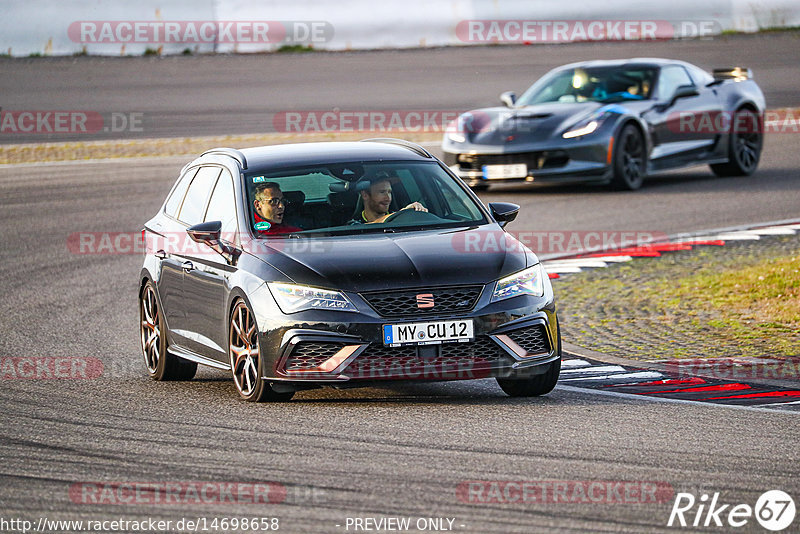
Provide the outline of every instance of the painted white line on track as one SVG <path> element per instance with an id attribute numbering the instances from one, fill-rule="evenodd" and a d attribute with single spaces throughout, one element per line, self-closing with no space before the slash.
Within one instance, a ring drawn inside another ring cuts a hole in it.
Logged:
<path id="1" fill-rule="evenodd" d="M 760 239 L 759 235 L 747 232 L 734 232 L 736 233 L 719 234 L 707 239 L 714 240 L 722 240 L 726 241 L 743 240 L 758 240 Z"/>
<path id="2" fill-rule="evenodd" d="M 663 378 L 664 374 L 653 371 L 640 371 L 637 372 L 614 374 L 595 376 L 565 378 L 564 381 L 581 381 L 610 380 L 647 379 Z"/>
<path id="3" fill-rule="evenodd" d="M 562 360 L 561 369 L 568 369 L 582 367 L 590 367 L 591 365 L 590 363 L 584 360 L 574 359 L 568 360 Z"/>
<path id="4" fill-rule="evenodd" d="M 551 268 L 546 264 L 544 264 L 545 271 L 549 273 L 565 274 L 572 273 L 578 273 L 583 271 L 580 267 L 568 266 L 559 267 Z"/>
<path id="5" fill-rule="evenodd" d="M 642 402 L 685 404 L 706 407 L 710 409 L 731 409 L 773 414 L 790 415 L 796 416 L 800 415 L 800 411 L 782 410 L 771 408 L 764 408 L 757 406 L 751 406 L 735 405 L 679 399 L 616 392 L 558 384 L 554 391 L 562 390 L 568 392 L 611 397 Z"/>
<path id="6" fill-rule="evenodd" d="M 598 366 L 592 366 L 587 368 L 583 368 L 562 370 L 560 374 L 569 373 L 582 373 L 601 374 L 605 374 L 619 372 L 625 372 L 627 371 L 624 367 L 616 365 L 600 365 Z"/>
<path id="7" fill-rule="evenodd" d="M 619 263 L 632 261 L 632 256 L 624 255 L 619 256 L 604 256 L 593 258 L 593 259 L 601 261 L 608 263 Z"/>
<path id="8" fill-rule="evenodd" d="M 764 228 L 751 230 L 751 232 L 760 235 L 795 235 L 795 230 L 789 228 L 783 227 L 770 227 Z"/>
<path id="9" fill-rule="evenodd" d="M 607 263 L 605 262 L 593 259 L 577 259 L 573 260 L 560 260 L 549 262 L 544 262 L 545 267 L 575 267 L 598 268 L 603 268 L 607 267 Z"/>
<path id="10" fill-rule="evenodd" d="M 758 405 L 761 407 L 777 406 L 792 405 L 796 405 L 800 404 L 800 400 L 796 401 L 782 402 L 766 404 Z"/>

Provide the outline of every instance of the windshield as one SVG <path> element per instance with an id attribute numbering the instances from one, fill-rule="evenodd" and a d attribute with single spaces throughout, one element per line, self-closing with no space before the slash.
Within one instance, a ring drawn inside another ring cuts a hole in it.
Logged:
<path id="1" fill-rule="evenodd" d="M 259 237 L 295 235 L 335 235 L 408 230 L 424 228 L 473 226 L 487 222 L 480 208 L 467 193 L 462 185 L 435 162 L 400 162 L 358 162 L 286 169 L 270 172 L 254 172 L 246 175 L 250 225 Z"/>
<path id="2" fill-rule="evenodd" d="M 519 99 L 517 105 L 522 106 L 553 102 L 565 103 L 584 102 L 600 102 L 607 103 L 628 100 L 642 100 L 650 98 L 652 88 L 654 84 L 656 71 L 655 67 L 591 67 L 560 70 L 547 74 L 528 89 Z"/>

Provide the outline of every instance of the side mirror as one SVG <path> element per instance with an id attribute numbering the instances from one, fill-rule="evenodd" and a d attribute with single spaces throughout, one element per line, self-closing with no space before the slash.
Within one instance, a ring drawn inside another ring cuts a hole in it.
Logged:
<path id="1" fill-rule="evenodd" d="M 509 223 L 516 219 L 520 209 L 520 206 L 516 204 L 503 202 L 496 202 L 492 203 L 489 203 L 488 206 L 493 217 L 499 224 L 503 228 Z"/>
<path id="2" fill-rule="evenodd" d="M 235 264 L 242 251 L 221 241 L 221 221 L 207 221 L 209 222 L 200 223 L 187 228 L 187 233 L 193 241 L 207 245 L 225 258 L 227 263 L 231 265 Z"/>
<path id="3" fill-rule="evenodd" d="M 515 108 L 516 96 L 515 92 L 511 91 L 505 91 L 500 96 L 500 100 L 506 107 L 511 108 Z"/>
<path id="4" fill-rule="evenodd" d="M 699 95 L 697 88 L 693 85 L 684 85 L 678 87 L 675 92 L 670 102 L 670 106 L 674 105 L 676 101 L 682 98 L 697 96 Z"/>
<path id="5" fill-rule="evenodd" d="M 200 223 L 187 228 L 187 232 L 193 241 L 200 243 L 204 243 L 209 245 L 213 242 L 218 242 L 220 239 L 222 221 L 208 221 L 210 222 Z"/>

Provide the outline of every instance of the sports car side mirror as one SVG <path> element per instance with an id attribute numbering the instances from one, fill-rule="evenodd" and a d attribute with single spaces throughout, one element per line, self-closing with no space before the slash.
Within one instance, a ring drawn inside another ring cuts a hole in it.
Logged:
<path id="1" fill-rule="evenodd" d="M 670 102 L 670 106 L 674 105 L 676 101 L 682 98 L 697 96 L 699 95 L 697 88 L 693 85 L 684 85 L 678 87 L 675 92 Z"/>
<path id="2" fill-rule="evenodd" d="M 489 203 L 488 206 L 493 217 L 499 224 L 503 228 L 509 223 L 516 219 L 517 216 L 520 209 L 520 206 L 516 204 L 503 202 L 495 202 L 493 203 Z"/>
<path id="3" fill-rule="evenodd" d="M 515 108 L 516 96 L 515 92 L 511 91 L 505 91 L 500 96 L 500 100 L 506 107 L 511 108 Z"/>
<path id="4" fill-rule="evenodd" d="M 193 241 L 207 245 L 225 258 L 227 263 L 233 266 L 240 255 L 241 251 L 235 247 L 226 244 L 221 241 L 221 221 L 207 221 L 209 222 L 200 223 L 187 228 L 187 232 Z"/>

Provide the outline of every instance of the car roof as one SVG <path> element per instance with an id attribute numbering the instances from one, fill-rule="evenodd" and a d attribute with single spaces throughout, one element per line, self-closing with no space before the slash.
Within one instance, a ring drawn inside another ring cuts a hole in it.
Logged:
<path id="1" fill-rule="evenodd" d="M 666 65 L 671 65 L 675 64 L 692 66 L 682 61 L 659 58 L 627 58 L 629 59 L 605 60 L 596 60 L 577 62 L 561 66 L 557 69 L 562 69 L 582 67 L 586 68 L 597 67 L 620 67 L 630 65 L 662 67 Z"/>
<path id="2" fill-rule="evenodd" d="M 241 149 L 214 149 L 207 152 L 191 164 L 201 163 L 222 156 L 228 156 L 239 160 L 239 166 L 249 171 L 258 171 L 259 169 L 363 161 L 401 160 L 406 161 L 436 161 L 427 151 L 417 145 L 400 140 L 386 139 L 373 142 L 317 142 L 274 145 Z"/>

